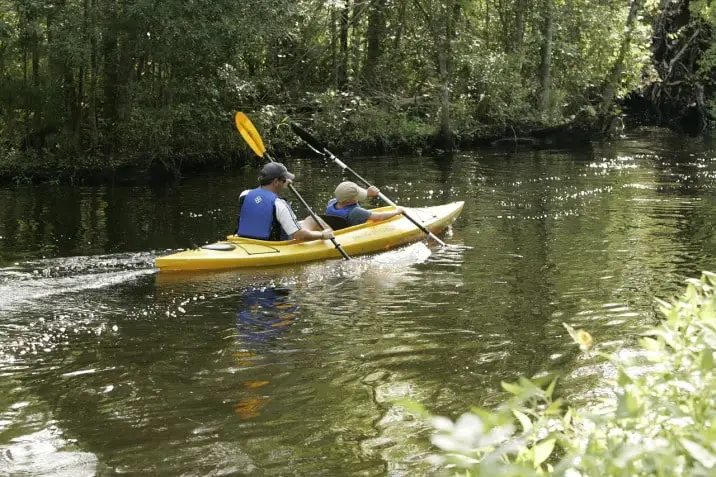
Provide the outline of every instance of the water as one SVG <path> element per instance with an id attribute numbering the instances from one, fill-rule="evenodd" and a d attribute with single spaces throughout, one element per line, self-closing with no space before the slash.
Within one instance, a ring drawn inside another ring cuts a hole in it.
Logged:
<path id="1" fill-rule="evenodd" d="M 600 350 L 634 347 L 635 333 L 656 322 L 654 297 L 669 298 L 681 292 L 684 280 L 716 265 L 716 151 L 704 141 L 678 138 L 664 131 L 642 131 L 616 142 L 581 151 L 540 151 L 479 150 L 448 157 L 383 157 L 349 161 L 359 174 L 372 179 L 394 201 L 412 207 L 465 199 L 465 210 L 444 238 L 452 247 L 442 250 L 422 243 L 349 262 L 333 261 L 279 269 L 179 275 L 156 274 L 154 256 L 213 241 L 232 231 L 239 191 L 253 185 L 259 165 L 225 175 L 193 177 L 170 187 L 11 187 L 0 191 L 0 475 L 417 475 L 431 472 L 423 457 L 430 451 L 427 427 L 395 402 L 407 398 L 423 403 L 433 412 L 454 417 L 472 405 L 494 406 L 504 398 L 499 382 L 546 372 L 562 374 L 559 393 L 574 403 L 593 398 L 606 368 L 571 345 L 562 322 L 591 331 Z M 325 203 L 341 177 L 336 167 L 318 158 L 287 161 L 298 177 L 297 187 L 311 204 Z"/>

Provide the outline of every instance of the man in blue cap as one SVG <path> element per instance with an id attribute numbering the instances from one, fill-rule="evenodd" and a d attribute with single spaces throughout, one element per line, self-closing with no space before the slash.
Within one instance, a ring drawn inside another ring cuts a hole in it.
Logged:
<path id="1" fill-rule="evenodd" d="M 255 189 L 242 191 L 239 200 L 239 215 L 236 235 L 249 238 L 274 241 L 294 239 L 299 241 L 324 240 L 334 238 L 333 231 L 329 229 L 317 231 L 312 229 L 313 220 L 306 220 L 298 222 L 291 208 L 279 195 L 280 191 L 288 186 L 296 178 L 283 164 L 276 162 L 269 162 L 263 167 L 259 176 L 259 187 Z"/>

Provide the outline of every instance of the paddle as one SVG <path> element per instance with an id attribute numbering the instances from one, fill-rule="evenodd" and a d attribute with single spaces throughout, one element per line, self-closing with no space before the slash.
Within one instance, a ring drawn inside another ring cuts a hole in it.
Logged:
<path id="1" fill-rule="evenodd" d="M 259 157 L 268 159 L 271 162 L 276 162 L 267 152 L 261 137 L 253 124 L 245 114 L 241 112 L 237 112 L 235 116 L 235 124 L 239 132 L 248 145 L 255 153 Z M 321 224 L 320 220 L 307 203 L 293 186 L 290 182 L 288 186 L 291 191 L 301 202 L 308 211 L 310 215 L 317 224 Z M 330 238 L 331 241 L 341 254 L 345 260 L 351 259 L 346 252 L 334 238 Z"/>
<path id="2" fill-rule="evenodd" d="M 291 127 L 294 132 L 309 145 L 309 147 L 317 153 L 334 161 L 341 168 L 348 171 L 354 175 L 367 187 L 371 187 L 371 184 L 365 179 L 345 164 L 330 151 L 322 145 L 309 133 L 294 123 L 291 123 Z M 404 210 L 403 215 L 414 224 L 422 231 L 442 246 L 446 248 L 447 244 L 437 237 L 433 233 Z M 395 203 L 388 198 L 381 192 L 377 195 L 384 201 L 392 206 L 397 207 Z"/>

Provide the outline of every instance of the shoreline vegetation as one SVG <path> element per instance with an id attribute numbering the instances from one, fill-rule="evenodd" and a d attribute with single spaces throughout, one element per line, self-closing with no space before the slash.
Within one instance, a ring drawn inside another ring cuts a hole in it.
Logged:
<path id="1" fill-rule="evenodd" d="M 556 377 L 546 376 L 531 380 L 522 378 L 516 383 L 502 383 L 502 387 L 510 397 L 495 410 L 475 408 L 453 421 L 445 417 L 432 417 L 420 404 L 405 402 L 407 408 L 428 419 L 433 432 L 431 440 L 437 451 L 429 460 L 448 475 L 471 476 L 623 476 L 712 475 L 716 466 L 716 382 L 714 371 L 716 340 L 716 275 L 705 271 L 699 280 L 691 278 L 683 295 L 669 303 L 658 299 L 662 316 L 659 326 L 640 334 L 636 350 L 625 353 L 620 350 L 609 354 L 599 351 L 588 332 L 564 325 L 570 337 L 589 358 L 602 359 L 609 369 L 607 381 L 608 393 L 603 399 L 578 407 L 571 407 L 560 397 Z"/>
<path id="2" fill-rule="evenodd" d="M 154 1 L 87 0 L 0 2 L 0 181 L 20 183 L 110 181 L 126 177 L 178 178 L 195 172 L 238 167 L 251 157 L 230 122 L 237 109 L 247 113 L 281 156 L 306 148 L 291 132 L 286 121 L 295 121 L 313 132 L 337 152 L 370 153 L 444 151 L 487 144 L 538 147 L 570 147 L 619 133 L 625 122 L 663 126 L 695 137 L 712 129 L 716 118 L 716 8 L 710 0 L 608 0 L 597 2 L 582 0 L 482 0 L 264 1 L 198 0 L 190 5 L 179 2 L 159 5 Z M 256 22 L 256 18 L 273 18 L 271 22 Z"/>

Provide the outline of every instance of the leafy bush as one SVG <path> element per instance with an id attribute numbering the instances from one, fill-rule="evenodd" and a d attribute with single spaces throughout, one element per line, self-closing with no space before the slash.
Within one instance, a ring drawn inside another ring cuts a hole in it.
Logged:
<path id="1" fill-rule="evenodd" d="M 422 149 L 431 141 L 438 130 L 434 118 L 421 116 L 407 108 L 389 104 L 391 100 L 387 99 L 380 103 L 366 99 L 354 93 L 329 90 L 323 93 L 309 93 L 305 101 L 311 105 L 312 112 L 310 121 L 311 127 L 318 137 L 326 138 L 328 146 L 348 149 L 352 148 L 382 152 L 400 149 L 413 151 Z"/>
<path id="2" fill-rule="evenodd" d="M 526 81 L 521 78 L 522 60 L 519 55 L 515 55 L 496 53 L 484 54 L 480 45 L 476 45 L 475 52 L 479 50 L 480 54 L 470 54 L 460 58 L 461 69 L 453 89 L 460 91 L 465 91 L 459 98 L 459 102 L 471 105 L 470 115 L 488 123 L 507 124 L 513 122 L 534 122 L 539 123 L 539 118 L 534 106 L 534 97 L 538 86 L 533 80 Z"/>
<path id="3" fill-rule="evenodd" d="M 613 396 L 587 409 L 563 408 L 563 400 L 553 398 L 556 380 L 550 380 L 545 390 L 541 382 L 522 379 L 517 383 L 503 383 L 503 388 L 514 396 L 497 410 L 473 409 L 455 422 L 443 417 L 434 417 L 431 421 L 435 431 L 431 441 L 441 452 L 431 457 L 434 462 L 455 475 L 494 476 L 562 475 L 569 476 L 713 475 L 716 470 L 716 382 L 714 378 L 714 353 L 716 349 L 715 274 L 705 272 L 700 280 L 691 280 L 682 298 L 672 303 L 660 302 L 664 320 L 660 326 L 644 334 L 639 341 L 643 349 L 640 357 L 626 359 L 602 354 L 618 371 Z M 587 353 L 591 345 L 591 336 L 583 330 L 576 331 L 565 324 L 574 341 Z"/>

